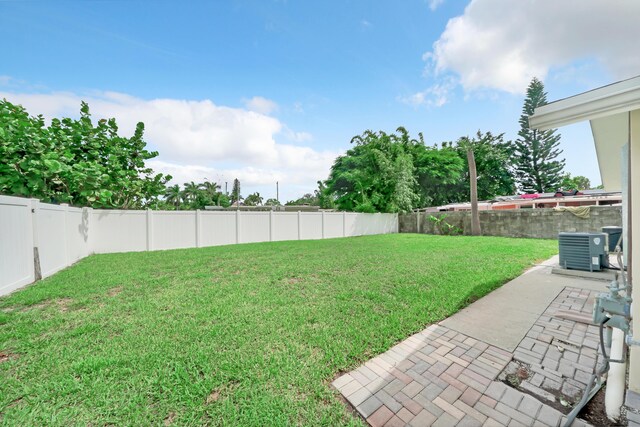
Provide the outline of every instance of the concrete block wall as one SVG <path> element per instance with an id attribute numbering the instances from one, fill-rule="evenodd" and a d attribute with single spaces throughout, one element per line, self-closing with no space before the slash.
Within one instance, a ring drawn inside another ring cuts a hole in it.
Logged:
<path id="1" fill-rule="evenodd" d="M 556 239 L 559 232 L 591 232 L 600 231 L 603 226 L 621 226 L 622 222 L 621 206 L 590 206 L 590 217 L 586 219 L 578 217 L 569 212 L 556 211 L 552 209 L 524 209 L 483 211 L 479 212 L 482 234 L 488 236 L 537 238 Z M 441 234 L 435 222 L 429 219 L 431 215 L 438 217 L 446 216 L 444 221 L 463 230 L 463 234 L 470 234 L 471 224 L 469 211 L 425 213 L 424 212 L 403 214 L 399 215 L 399 232 L 407 233 Z"/>

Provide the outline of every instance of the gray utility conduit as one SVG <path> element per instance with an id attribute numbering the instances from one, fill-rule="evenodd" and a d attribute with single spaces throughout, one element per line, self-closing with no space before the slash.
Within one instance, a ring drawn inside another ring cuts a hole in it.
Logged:
<path id="1" fill-rule="evenodd" d="M 596 365 L 594 366 L 593 373 L 586 387 L 581 400 L 573 409 L 567 417 L 564 427 L 570 427 L 579 413 L 590 400 L 600 389 L 606 380 L 604 374 L 608 372 L 610 367 L 610 363 L 626 363 L 624 355 L 627 352 L 623 352 L 623 358 L 618 360 L 611 360 L 606 352 L 604 334 L 604 328 L 608 319 L 604 319 L 599 324 L 599 328 L 600 348 L 604 362 L 600 368 L 597 368 L 598 364 L 596 359 Z M 623 289 L 627 295 L 631 295 L 630 284 L 627 283 L 619 245 L 622 237 L 620 237 L 616 246 L 617 257 L 623 284 Z"/>

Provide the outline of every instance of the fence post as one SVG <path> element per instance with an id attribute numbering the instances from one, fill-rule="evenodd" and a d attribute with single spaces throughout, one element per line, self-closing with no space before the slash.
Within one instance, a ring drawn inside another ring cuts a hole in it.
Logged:
<path id="1" fill-rule="evenodd" d="M 395 215 L 395 233 L 399 233 L 399 215 L 397 212 Z"/>
<path id="2" fill-rule="evenodd" d="M 200 248 L 201 246 L 201 235 L 200 237 L 201 231 L 201 212 L 198 208 L 195 213 L 195 232 L 196 248 Z"/>
<path id="3" fill-rule="evenodd" d="M 38 199 L 31 199 L 30 211 L 32 220 L 31 225 L 33 248 L 33 281 L 37 281 L 42 278 L 41 267 L 39 253 L 39 240 L 37 222 L 37 218 L 39 214 L 40 209 L 39 204 L 40 203 Z"/>
<path id="4" fill-rule="evenodd" d="M 236 244 L 240 243 L 240 215 L 241 217 L 239 208 L 237 211 L 236 209 Z"/>
<path id="5" fill-rule="evenodd" d="M 324 239 L 325 239 L 325 213 L 323 210 L 321 213 L 322 231 L 321 238 Z"/>
<path id="6" fill-rule="evenodd" d="M 420 232 L 420 211 L 417 211 L 416 213 L 417 223 L 417 227 L 416 227 L 418 235 Z"/>
<path id="7" fill-rule="evenodd" d="M 346 237 L 346 211 L 343 211 L 343 229 L 343 237 Z"/>
<path id="8" fill-rule="evenodd" d="M 65 261 L 65 267 L 70 266 L 69 245 L 68 222 L 68 215 L 69 205 L 65 203 L 59 205 L 63 207 L 64 217 L 64 239 Z"/>
<path id="9" fill-rule="evenodd" d="M 269 240 L 270 242 L 273 241 L 273 210 L 270 210 L 269 213 Z"/>
<path id="10" fill-rule="evenodd" d="M 152 251 L 153 249 L 153 213 L 150 209 L 146 209 L 146 225 L 147 243 L 147 251 Z"/>

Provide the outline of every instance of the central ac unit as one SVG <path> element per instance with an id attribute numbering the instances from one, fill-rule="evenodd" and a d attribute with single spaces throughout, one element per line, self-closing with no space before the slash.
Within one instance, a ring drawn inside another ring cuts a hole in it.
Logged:
<path id="1" fill-rule="evenodd" d="M 608 262 L 606 249 L 607 241 L 607 235 L 603 233 L 562 232 L 561 232 L 558 236 L 559 244 L 559 263 L 562 268 L 590 271 L 600 271 L 604 267 L 608 267 Z"/>

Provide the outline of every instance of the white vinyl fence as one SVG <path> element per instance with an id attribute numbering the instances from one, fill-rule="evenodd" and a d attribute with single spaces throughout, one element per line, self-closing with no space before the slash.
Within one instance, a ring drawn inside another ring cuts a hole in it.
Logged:
<path id="1" fill-rule="evenodd" d="M 47 277 L 92 253 L 107 253 L 201 247 L 256 242 L 317 239 L 391 233 L 398 233 L 398 218 L 396 214 L 369 214 L 334 212 L 311 212 L 181 211 L 140 211 L 102 210 L 46 204 L 32 199 L 0 196 L 0 296 L 41 278 Z"/>

